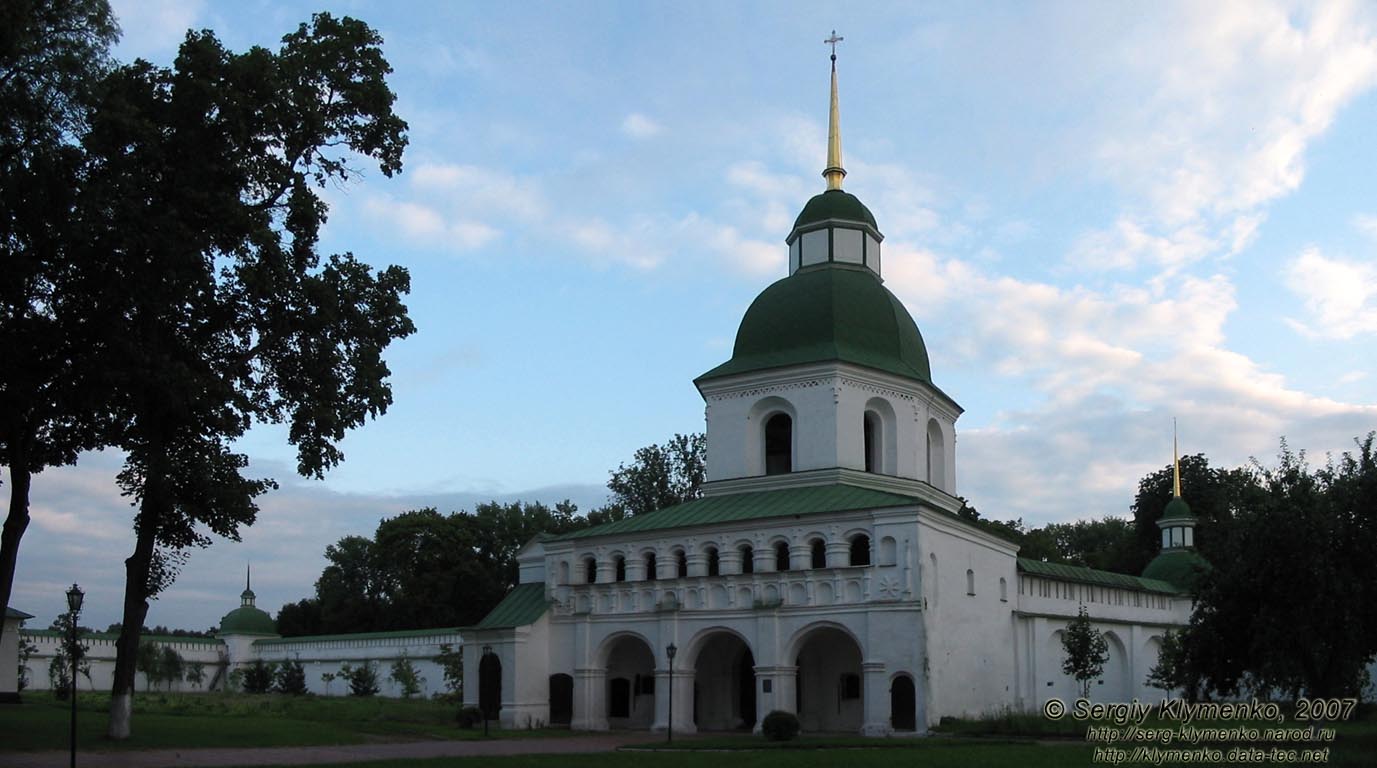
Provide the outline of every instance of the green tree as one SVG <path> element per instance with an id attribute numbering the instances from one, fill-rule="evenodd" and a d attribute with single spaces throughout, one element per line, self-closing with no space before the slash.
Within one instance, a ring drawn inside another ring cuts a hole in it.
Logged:
<path id="1" fill-rule="evenodd" d="M 187 664 L 185 675 L 185 681 L 200 690 L 205 680 L 205 663 L 198 661 L 194 661 Z"/>
<path id="2" fill-rule="evenodd" d="M 211 534 L 233 539 L 256 517 L 255 498 L 275 484 L 242 476 L 248 459 L 230 448 L 252 423 L 286 423 L 302 475 L 319 477 L 343 458 L 337 444 L 348 430 L 384 412 L 392 400 L 382 353 L 391 341 L 414 331 L 401 299 L 409 288 L 408 274 L 398 266 L 375 271 L 348 253 L 321 260 L 316 243 L 327 210 L 317 188 L 351 179 L 359 158 L 374 161 L 388 177 L 400 170 L 406 124 L 394 115 L 380 37 L 362 22 L 319 14 L 284 38 L 278 50 L 227 51 L 209 31 L 189 33 L 171 69 L 140 62 L 118 69 L 104 82 L 103 96 L 83 145 L 88 157 L 76 224 L 91 266 L 78 294 L 88 298 L 112 407 L 123 427 L 117 443 L 128 455 L 118 483 L 135 502 L 135 547 L 126 564 L 125 597 L 113 687 L 109 736 L 120 740 L 129 737 L 135 653 L 149 601 L 173 580 L 188 548 L 209 545 Z"/>
<path id="3" fill-rule="evenodd" d="M 0 537 L 0 606 L 9 605 L 20 543 L 28 524 L 32 476 L 47 467 L 74 463 L 80 451 L 109 444 L 100 385 L 94 381 L 80 316 L 85 300 L 69 291 L 73 274 L 83 263 L 74 252 L 72 219 L 83 156 L 75 138 L 85 131 L 95 84 L 109 67 L 108 51 L 119 32 L 106 0 L 8 0 L 0 5 L 0 180 L 0 359 L 0 429 L 0 461 L 10 472 L 9 507 Z"/>
<path id="4" fill-rule="evenodd" d="M 1215 563 L 1217 559 L 1216 544 L 1227 536 L 1232 520 L 1240 511 L 1257 504 L 1260 489 L 1253 472 L 1245 468 L 1227 469 L 1211 466 L 1203 453 L 1180 457 L 1182 494 L 1198 521 L 1195 531 L 1195 547 L 1205 559 Z M 1133 556 L 1124 562 L 1122 572 L 1139 574 L 1160 551 L 1161 531 L 1156 524 L 1173 495 L 1173 470 L 1170 464 L 1141 479 L 1131 509 L 1136 540 Z"/>
<path id="5" fill-rule="evenodd" d="M 405 653 L 399 658 L 394 660 L 390 668 L 389 679 L 401 688 L 403 698 L 410 698 L 420 693 L 425 680 Z"/>
<path id="6" fill-rule="evenodd" d="M 341 666 L 339 675 L 349 682 L 350 689 L 350 695 L 358 697 L 369 697 L 375 695 L 380 691 L 375 666 L 372 661 L 366 660 L 361 665 L 355 666 L 347 663 Z"/>
<path id="7" fill-rule="evenodd" d="M 1199 681 L 1187 655 L 1183 630 L 1168 630 L 1162 638 L 1157 662 L 1150 670 L 1145 682 L 1149 686 L 1166 691 L 1182 691 L 1188 700 L 1195 701 L 1198 697 Z"/>
<path id="8" fill-rule="evenodd" d="M 704 433 L 687 434 L 675 434 L 666 444 L 645 446 L 636 451 L 631 465 L 620 464 L 616 470 L 611 471 L 607 485 L 612 494 L 611 506 L 623 509 L 630 515 L 642 514 L 698 498 L 701 494 L 700 488 L 705 480 L 706 442 Z"/>
<path id="9" fill-rule="evenodd" d="M 1062 666 L 1064 673 L 1075 679 L 1080 687 L 1081 698 L 1089 698 L 1090 681 L 1101 677 L 1104 665 L 1108 660 L 1108 645 L 1103 635 L 1091 625 L 1086 609 L 1082 604 L 1079 609 L 1077 617 L 1069 622 L 1062 638 L 1064 657 Z"/>
<path id="10" fill-rule="evenodd" d="M 1238 511 L 1225 536 L 1214 544 L 1213 568 L 1202 575 L 1191 620 L 1182 639 L 1189 668 L 1199 678 L 1203 694 L 1235 695 L 1246 692 L 1323 697 L 1357 696 L 1366 666 L 1377 650 L 1377 552 L 1377 458 L 1371 432 L 1351 451 L 1316 471 L 1310 468 L 1303 453 L 1292 452 L 1283 439 L 1276 467 L 1254 464 L 1261 492 L 1255 503 Z"/>
<path id="11" fill-rule="evenodd" d="M 160 676 L 163 682 L 167 684 L 170 691 L 171 686 L 182 679 L 185 671 L 185 665 L 183 657 L 172 646 L 162 645 L 161 650 L 161 657 L 159 666 Z"/>
<path id="12" fill-rule="evenodd" d="M 285 660 L 278 665 L 275 671 L 274 690 L 279 693 L 296 696 L 304 695 L 308 692 L 305 677 L 304 668 L 299 659 Z"/>
<path id="13" fill-rule="evenodd" d="M 28 666 L 29 662 L 36 653 L 38 649 L 36 645 L 28 641 L 24 636 L 20 635 L 18 651 L 17 686 L 18 693 L 24 691 L 31 683 L 30 677 L 31 671 Z"/>
<path id="14" fill-rule="evenodd" d="M 446 688 L 455 702 L 463 702 L 463 693 L 464 667 L 463 662 L 462 647 L 456 649 L 449 644 L 441 644 L 440 653 L 435 659 L 442 671 Z"/>
<path id="15" fill-rule="evenodd" d="M 265 662 L 261 659 L 257 659 L 251 664 L 243 667 L 243 691 L 250 694 L 264 694 L 272 690 L 277 665 Z"/>
<path id="16" fill-rule="evenodd" d="M 143 639 L 139 644 L 135 662 L 136 671 L 145 675 L 145 692 L 150 691 L 164 680 L 162 666 L 163 658 L 157 644 Z"/>

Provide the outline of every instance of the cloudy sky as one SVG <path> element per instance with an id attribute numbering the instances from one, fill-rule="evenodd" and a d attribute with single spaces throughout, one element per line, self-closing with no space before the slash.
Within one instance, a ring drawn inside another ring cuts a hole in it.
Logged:
<path id="1" fill-rule="evenodd" d="M 178 583 L 153 605 L 148 622 L 204 629 L 236 604 L 245 562 L 253 561 L 260 606 L 270 610 L 310 594 L 326 545 L 349 533 L 369 535 L 381 517 L 426 504 L 455 510 L 489 498 L 600 503 L 607 472 L 641 446 L 704 427 L 693 377 L 728 358 L 739 318 L 757 292 L 786 273 L 784 238 L 798 210 L 823 184 L 829 30 L 846 37 L 839 49 L 846 188 L 868 203 L 886 236 L 885 283 L 908 305 L 928 344 L 935 381 L 967 409 L 959 423 L 958 487 L 985 515 L 1037 523 L 1126 513 L 1139 477 L 1170 461 L 1172 416 L 1180 417 L 1182 449 L 1228 466 L 1274 458 L 1281 435 L 1319 461 L 1377 426 L 1377 141 L 1377 7 L 1369 3 L 913 4 L 728 3 L 276 3 L 120 0 L 121 56 L 169 63 L 187 27 L 210 27 L 232 48 L 273 43 L 324 4 L 380 29 L 411 140 L 403 174 L 327 191 L 333 214 L 322 248 L 410 269 L 416 335 L 390 350 L 395 407 L 343 442 L 347 460 L 323 482 L 297 480 L 282 431 L 258 429 L 241 443 L 257 472 L 282 482 L 242 541 L 196 551 Z M 73 579 L 88 589 L 89 624 L 117 621 L 132 511 L 112 485 L 121 457 L 105 453 L 36 477 L 13 603 L 47 626 Z"/>

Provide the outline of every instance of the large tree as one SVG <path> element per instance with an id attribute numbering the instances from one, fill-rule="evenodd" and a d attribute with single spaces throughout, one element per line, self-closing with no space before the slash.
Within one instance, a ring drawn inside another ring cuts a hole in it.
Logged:
<path id="1" fill-rule="evenodd" d="M 109 66 L 108 49 L 119 34 L 106 0 L 8 0 L 0 5 L 0 265 L 0 390 L 0 461 L 9 471 L 11 496 L 0 542 L 0 609 L 9 604 L 20 542 L 29 522 L 29 499 L 32 476 L 47 467 L 73 463 L 81 450 L 104 445 L 98 392 L 86 368 L 80 366 L 82 304 L 65 290 L 78 263 L 73 256 L 68 221 L 72 215 L 83 161 L 77 138 L 85 131 L 95 85 Z"/>
<path id="2" fill-rule="evenodd" d="M 1249 505 L 1239 510 L 1224 536 L 1216 541 L 1211 559 L 1214 567 L 1202 575 L 1191 621 L 1182 638 L 1185 660 L 1180 664 L 1187 686 L 1206 694 L 1234 695 L 1248 690 L 1317 697 L 1358 695 L 1364 668 L 1377 651 L 1377 507 L 1377 455 L 1371 432 L 1350 452 L 1314 471 L 1303 455 L 1291 451 L 1283 441 L 1277 467 L 1255 466 L 1261 491 Z"/>
<path id="3" fill-rule="evenodd" d="M 700 488 L 705 480 L 706 440 L 702 433 L 676 434 L 664 445 L 650 445 L 637 450 L 630 465 L 620 464 L 616 470 L 611 471 L 607 485 L 612 494 L 611 502 L 602 512 L 610 519 L 650 512 L 697 498 L 701 495 Z"/>
<path id="4" fill-rule="evenodd" d="M 327 211 L 318 186 L 346 181 L 359 173 L 351 164 L 372 161 L 388 177 L 400 170 L 406 124 L 394 114 L 380 37 L 361 21 L 320 14 L 285 37 L 279 50 L 227 51 L 209 31 L 188 34 L 171 69 L 138 62 L 110 74 L 84 144 L 87 160 L 77 225 L 92 265 L 82 291 L 102 332 L 93 347 L 108 375 L 109 399 L 123 426 L 117 444 L 128 453 L 118 484 L 135 503 L 135 547 L 126 564 L 126 588 L 112 695 L 110 737 L 128 737 L 139 634 L 151 600 L 170 583 L 189 548 L 210 544 L 210 533 L 232 539 L 256 517 L 255 497 L 274 486 L 270 480 L 244 477 L 247 459 L 230 447 L 254 422 L 287 422 L 301 475 L 318 477 L 343 458 L 337 444 L 346 431 L 383 412 L 392 400 L 382 353 L 391 341 L 414 331 L 401 298 L 410 289 L 407 271 L 395 266 L 375 271 L 349 254 L 320 258 L 316 242 Z"/>
<path id="5" fill-rule="evenodd" d="M 1255 504 L 1258 493 L 1258 486 L 1252 473 L 1246 468 L 1228 469 L 1212 466 L 1202 453 L 1180 457 L 1181 492 L 1198 521 L 1195 531 L 1195 546 L 1207 560 L 1213 559 L 1216 544 L 1225 538 L 1231 522 L 1239 511 Z M 1161 530 L 1156 524 L 1173 494 L 1173 467 L 1167 465 L 1141 479 L 1131 508 L 1136 545 L 1124 564 L 1124 572 L 1139 574 L 1160 550 Z"/>

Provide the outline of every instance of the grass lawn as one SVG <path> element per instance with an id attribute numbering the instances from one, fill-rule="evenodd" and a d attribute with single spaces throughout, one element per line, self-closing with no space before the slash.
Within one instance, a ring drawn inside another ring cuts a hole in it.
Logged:
<path id="1" fill-rule="evenodd" d="M 141 749 L 239 746 L 248 747 L 340 745 L 394 741 L 483 739 L 482 730 L 460 730 L 455 723 L 456 706 L 429 700 L 403 700 L 374 697 L 370 698 L 227 694 L 162 694 L 154 692 L 136 694 L 131 739 L 119 742 L 107 740 L 109 694 L 82 693 L 78 701 L 78 745 L 80 750 Z M 65 750 L 68 746 L 70 702 L 59 702 L 46 692 L 35 692 L 24 697 L 24 704 L 0 709 L 0 751 Z M 568 730 L 493 731 L 493 738 L 569 736 Z"/>

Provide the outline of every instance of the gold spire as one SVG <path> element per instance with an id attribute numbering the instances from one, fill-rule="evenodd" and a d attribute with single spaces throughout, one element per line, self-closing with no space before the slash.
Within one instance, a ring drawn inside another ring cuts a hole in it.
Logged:
<path id="1" fill-rule="evenodd" d="M 846 172 L 842 165 L 841 139 L 839 124 L 839 111 L 835 48 L 836 44 L 844 39 L 833 30 L 831 36 L 823 42 L 832 46 L 831 63 L 831 82 L 827 165 L 822 175 L 827 179 L 827 190 L 840 190 Z"/>
<path id="2" fill-rule="evenodd" d="M 1181 493 L 1180 474 L 1179 457 L 1177 443 L 1177 435 L 1176 420 L 1174 417 L 1173 422 L 1173 494 L 1174 498 L 1181 498 Z"/>

